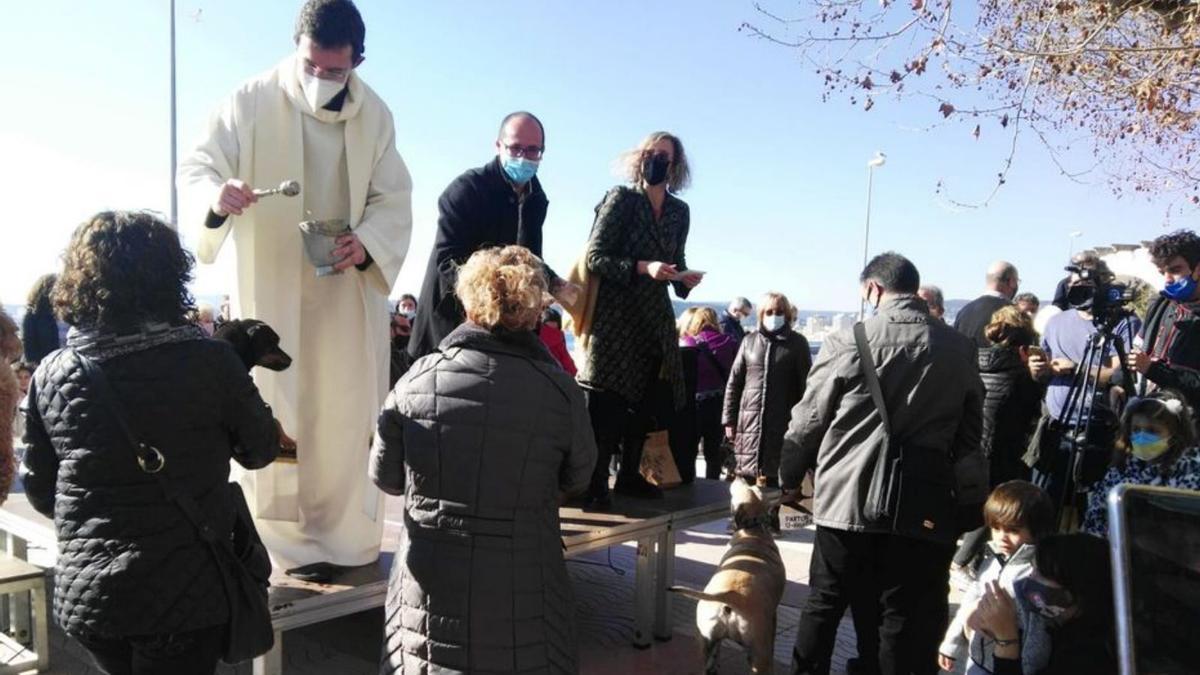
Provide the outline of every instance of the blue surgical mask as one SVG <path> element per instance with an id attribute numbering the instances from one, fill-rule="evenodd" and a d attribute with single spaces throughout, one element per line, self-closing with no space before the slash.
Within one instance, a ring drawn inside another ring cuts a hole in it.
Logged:
<path id="1" fill-rule="evenodd" d="M 1144 461 L 1152 462 L 1170 449 L 1169 440 L 1158 434 L 1149 431 L 1139 430 L 1130 434 L 1131 453 L 1136 457 Z"/>
<path id="2" fill-rule="evenodd" d="M 536 173 L 539 165 L 538 161 L 529 160 L 523 157 L 508 157 L 503 159 L 503 167 L 506 174 L 510 180 L 517 184 L 522 185 L 530 181 Z"/>
<path id="3" fill-rule="evenodd" d="M 1197 286 L 1198 281 L 1189 275 L 1166 284 L 1162 293 L 1168 298 L 1177 302 L 1185 302 L 1190 300 Z"/>
<path id="4" fill-rule="evenodd" d="M 762 328 L 767 332 L 775 333 L 783 328 L 786 320 L 784 316 L 780 315 L 763 316 Z"/>

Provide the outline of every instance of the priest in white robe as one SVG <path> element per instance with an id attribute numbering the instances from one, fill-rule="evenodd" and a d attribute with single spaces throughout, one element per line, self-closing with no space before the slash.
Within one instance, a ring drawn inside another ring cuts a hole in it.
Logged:
<path id="1" fill-rule="evenodd" d="M 223 245 L 230 241 L 236 253 L 237 283 L 232 299 L 234 316 L 264 320 L 281 336 L 281 347 L 294 357 L 292 368 L 281 372 L 255 371 L 258 388 L 297 447 L 295 457 L 240 477 L 259 530 L 276 563 L 300 578 L 327 579 L 341 566 L 365 565 L 378 558 L 383 524 L 383 498 L 367 477 L 367 459 L 375 422 L 386 392 L 390 353 L 387 297 L 408 250 L 412 225 L 410 176 L 396 148 L 393 118 L 383 101 L 354 72 L 362 61 L 364 26 L 351 0 L 307 0 L 297 24 L 297 51 L 272 69 L 240 86 L 217 110 L 202 141 L 179 166 L 180 220 L 193 239 L 200 262 L 212 264 Z M 345 219 L 351 231 L 337 238 L 335 274 L 318 277 L 316 266 L 306 256 L 299 225 L 301 220 Z M 274 187 L 287 180 L 300 181 L 300 196 L 257 197 L 252 189 Z"/>

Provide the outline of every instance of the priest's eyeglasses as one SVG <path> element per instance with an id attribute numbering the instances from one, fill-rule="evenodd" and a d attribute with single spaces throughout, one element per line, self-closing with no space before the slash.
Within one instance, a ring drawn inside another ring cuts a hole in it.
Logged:
<path id="1" fill-rule="evenodd" d="M 542 156 L 544 152 L 544 148 L 536 145 L 530 145 L 524 146 L 517 144 L 505 144 L 503 145 L 510 157 L 521 157 L 531 160 L 539 160 Z"/>
<path id="2" fill-rule="evenodd" d="M 308 59 L 304 59 L 303 68 L 306 73 L 321 79 L 335 81 L 345 81 L 351 69 L 334 68 L 330 69 L 321 68 Z"/>

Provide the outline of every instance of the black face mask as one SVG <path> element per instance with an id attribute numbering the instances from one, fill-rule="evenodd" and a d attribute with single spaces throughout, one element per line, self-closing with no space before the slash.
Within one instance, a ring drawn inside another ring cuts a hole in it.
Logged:
<path id="1" fill-rule="evenodd" d="M 642 165 L 642 175 L 645 182 L 649 185 L 656 186 L 664 182 L 667 178 L 670 165 L 670 161 L 665 154 L 654 154 L 644 159 Z"/>
<path id="2" fill-rule="evenodd" d="M 1096 285 L 1083 283 L 1069 286 L 1067 290 L 1067 301 L 1069 306 L 1077 310 L 1088 311 L 1093 307 L 1096 290 Z"/>

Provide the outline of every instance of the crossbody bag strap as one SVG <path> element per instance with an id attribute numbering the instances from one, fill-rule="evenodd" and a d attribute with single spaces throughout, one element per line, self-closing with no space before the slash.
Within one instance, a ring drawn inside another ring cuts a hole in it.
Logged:
<path id="1" fill-rule="evenodd" d="M 168 501 L 176 504 L 196 529 L 201 539 L 210 545 L 216 541 L 216 535 L 194 499 L 173 489 L 166 476 L 165 472 L 166 460 L 158 449 L 139 440 L 128 424 L 124 409 L 102 370 L 95 361 L 77 350 L 73 350 L 89 382 L 95 389 L 104 405 L 108 408 L 112 416 L 133 452 L 141 470 L 155 478 Z"/>
<path id="2" fill-rule="evenodd" d="M 861 321 L 854 325 L 853 332 L 862 370 L 867 387 L 877 408 L 881 418 L 884 432 L 891 436 L 891 425 L 885 401 L 865 332 L 865 326 Z"/>

